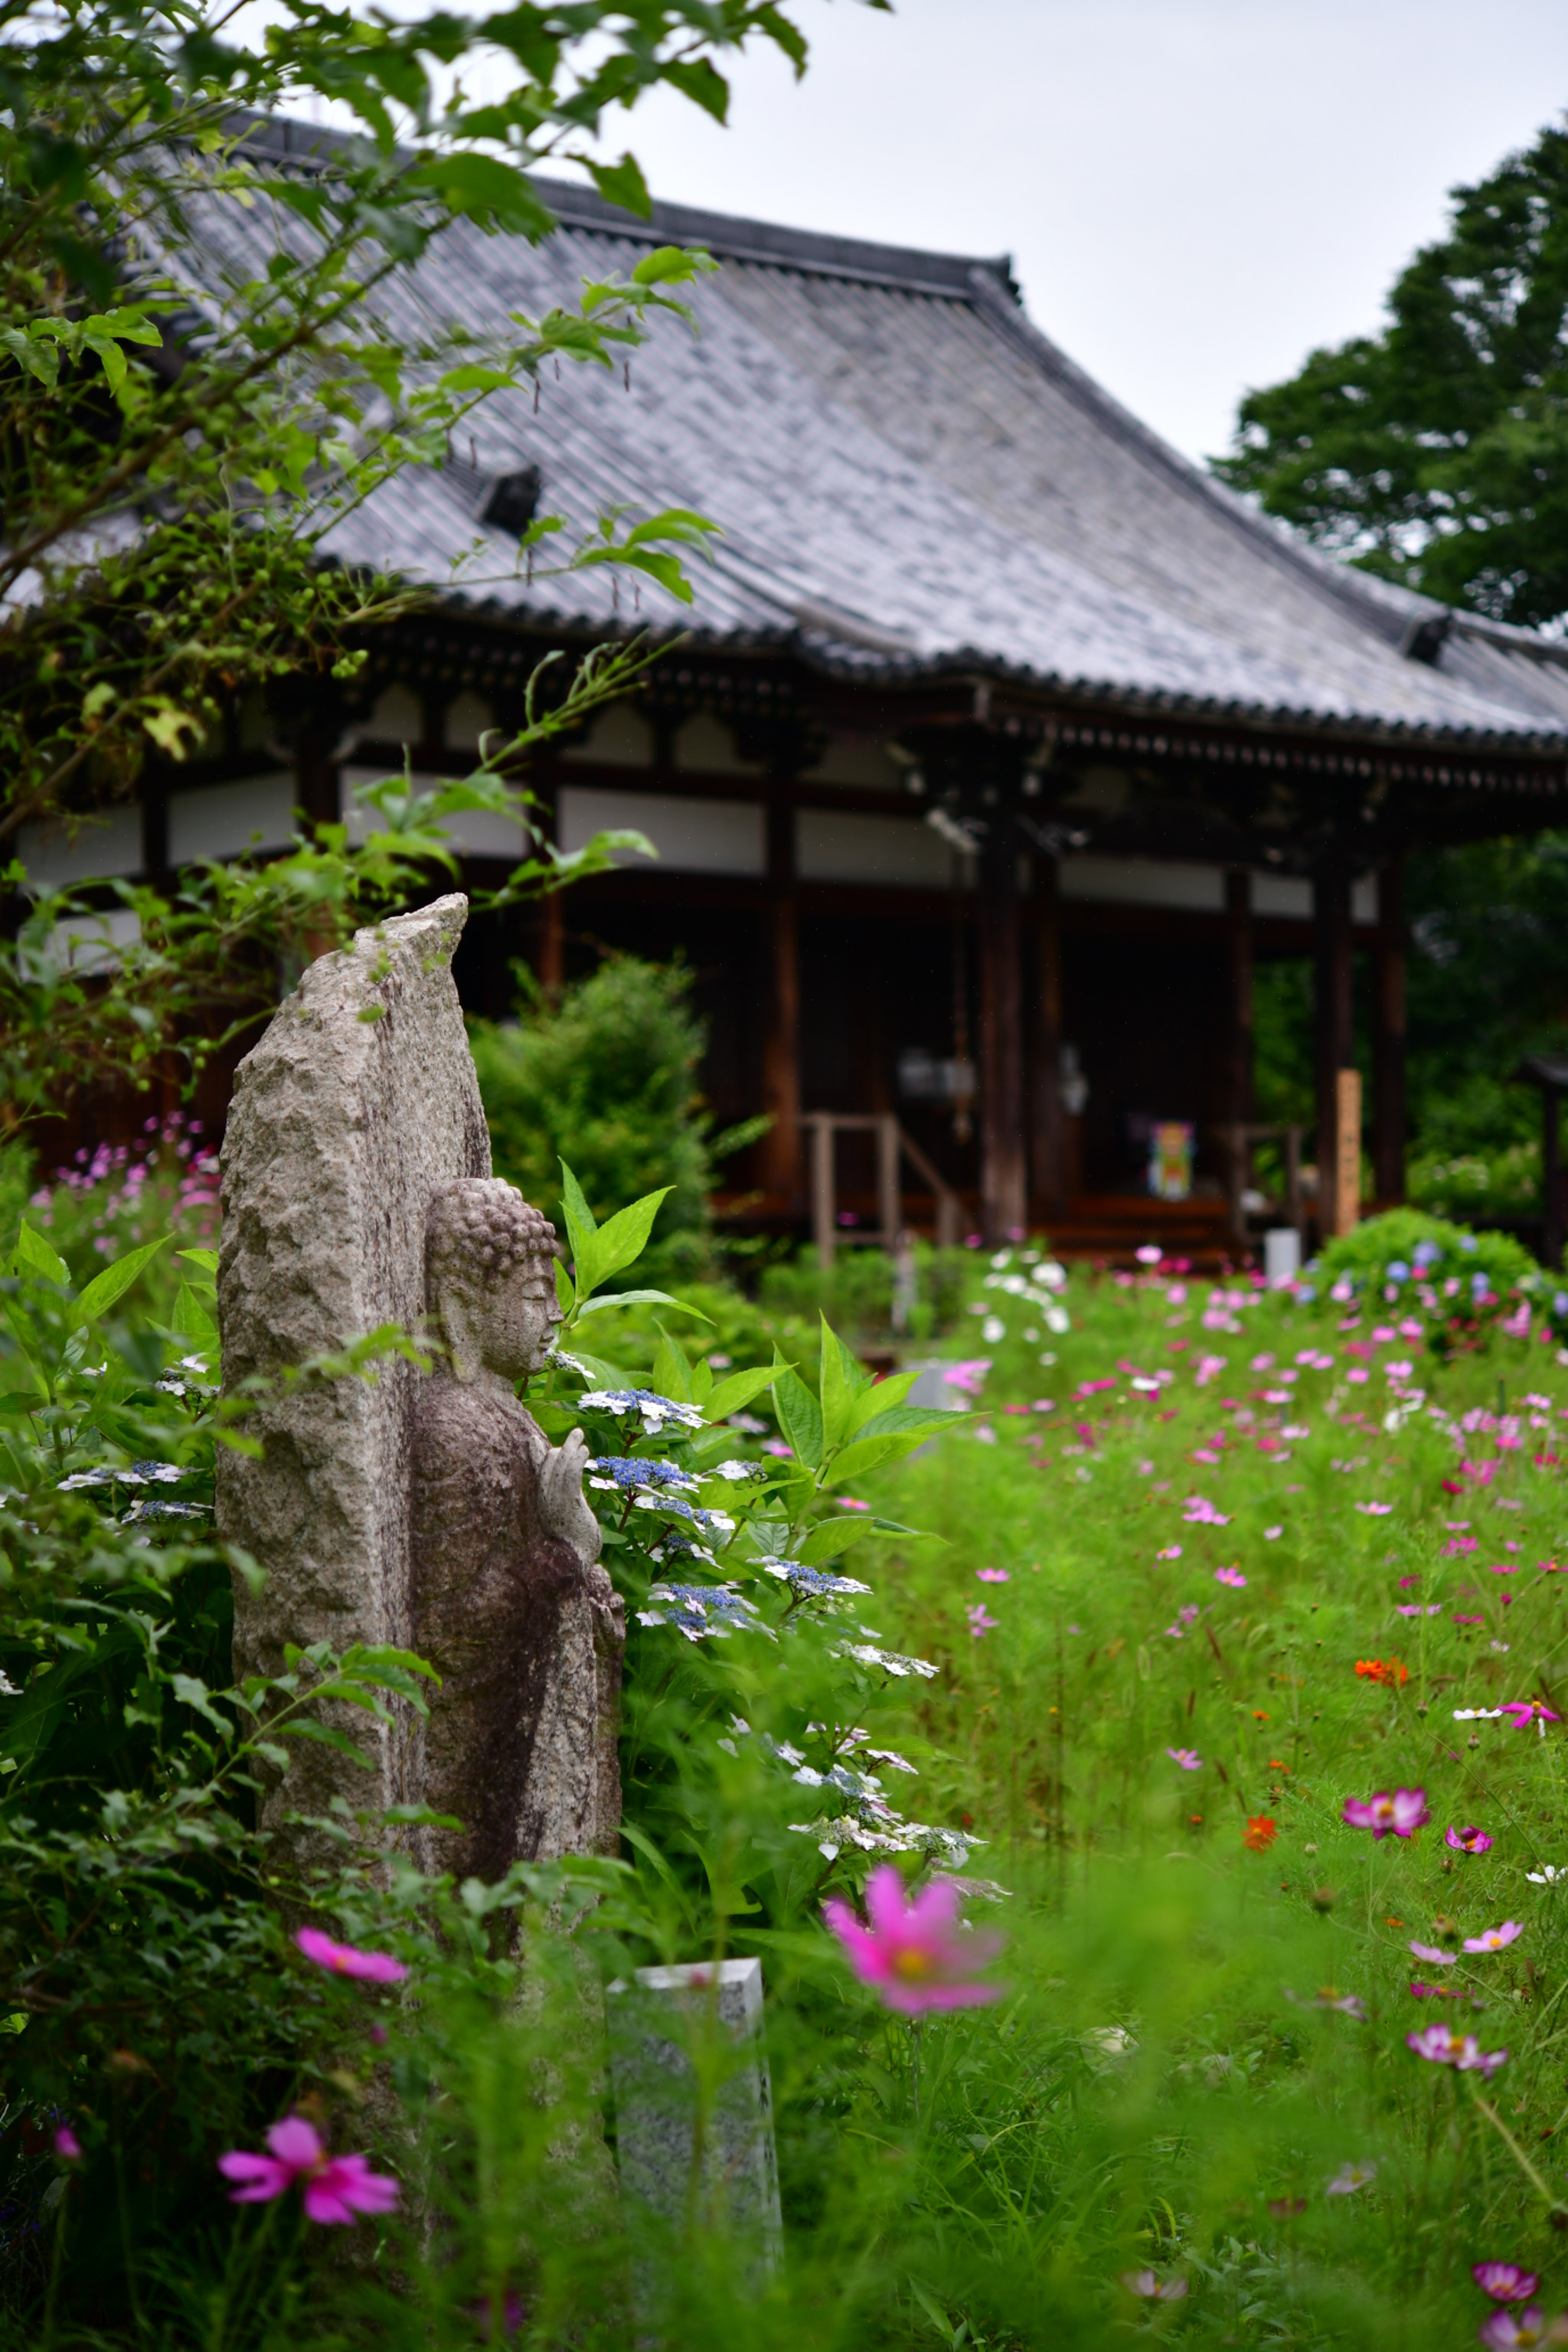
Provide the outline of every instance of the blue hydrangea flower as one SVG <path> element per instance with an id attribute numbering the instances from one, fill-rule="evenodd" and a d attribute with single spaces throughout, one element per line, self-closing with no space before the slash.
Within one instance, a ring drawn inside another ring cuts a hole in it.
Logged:
<path id="1" fill-rule="evenodd" d="M 590 1390 L 578 1400 L 583 1407 L 608 1412 L 620 1416 L 639 1414 L 648 1433 L 657 1434 L 668 1421 L 694 1430 L 703 1427 L 703 1418 L 698 1408 L 642 1389 L 608 1391 Z"/>
<path id="2" fill-rule="evenodd" d="M 694 1586 L 660 1582 L 650 1587 L 648 1607 L 637 1612 L 640 1624 L 670 1626 L 694 1643 L 704 1639 L 727 1638 L 734 1630 L 771 1632 L 752 1601 L 732 1584 Z"/>
<path id="3" fill-rule="evenodd" d="M 1409 1278 L 1411 1271 L 1410 1266 L 1403 1261 L 1396 1260 L 1390 1263 L 1386 1269 L 1387 1277 L 1394 1282 L 1402 1283 Z"/>
<path id="4" fill-rule="evenodd" d="M 726 1537 L 734 1531 L 735 1520 L 723 1511 L 696 1507 L 676 1496 L 658 1491 L 644 1491 L 637 1496 L 637 1508 L 678 1517 L 705 1532 L 711 1532 Z"/>
<path id="5" fill-rule="evenodd" d="M 768 1556 L 758 1563 L 774 1577 L 788 1583 L 792 1592 L 798 1601 L 824 1601 L 830 1603 L 836 1600 L 868 1594 L 872 1589 L 859 1580 L 829 1573 L 795 1560 Z"/>
<path id="6" fill-rule="evenodd" d="M 679 1492 L 695 1489 L 700 1482 L 697 1476 L 670 1462 L 634 1457 L 595 1457 L 589 1461 L 590 1485 L 601 1488 L 618 1488 L 624 1491 L 658 1487 Z"/>

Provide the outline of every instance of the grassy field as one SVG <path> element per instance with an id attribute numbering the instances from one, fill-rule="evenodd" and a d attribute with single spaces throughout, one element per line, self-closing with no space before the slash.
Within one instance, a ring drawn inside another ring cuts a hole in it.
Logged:
<path id="1" fill-rule="evenodd" d="M 1072 1330 L 1042 1350 L 1038 1318 L 995 1282 L 973 1300 L 988 1313 L 979 1417 L 866 1490 L 864 1498 L 937 1534 L 877 1577 L 877 1630 L 944 1668 L 918 1698 L 927 1817 L 973 1822 L 973 1873 L 1011 1890 L 972 1912 L 1009 1930 L 1006 2002 L 928 2029 L 943 2051 L 921 2122 L 938 2264 L 920 2307 L 994 2344 L 1101 2340 L 1107 2326 L 1173 2329 L 1199 2342 L 1379 2343 L 1526 2342 L 1568 2301 L 1568 2178 L 1556 2137 L 1568 2120 L 1562 1751 L 1567 1535 L 1558 1451 L 1568 1384 L 1553 1344 L 1494 1337 L 1487 1349 L 1440 1363 L 1399 1315 L 1149 1274 L 1072 1280 Z M 1471 2275 L 1486 2261 L 1519 2263 L 1545 2280 L 1534 2298 L 1489 2296 Z M 1346 1822 L 1344 1809 L 1400 1790 L 1423 1792 L 1387 1834 Z"/>

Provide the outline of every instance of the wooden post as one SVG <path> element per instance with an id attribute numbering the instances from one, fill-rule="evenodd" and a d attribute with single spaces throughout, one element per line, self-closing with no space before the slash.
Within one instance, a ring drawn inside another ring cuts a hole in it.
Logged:
<path id="1" fill-rule="evenodd" d="M 775 795 L 768 808 L 768 845 L 770 985 L 763 1057 L 763 1101 L 773 1123 L 759 1147 L 763 1190 L 793 1207 L 798 1202 L 800 1164 L 799 988 L 798 923 L 795 882 L 794 808 L 782 795 Z"/>
<path id="2" fill-rule="evenodd" d="M 1338 851 L 1331 853 L 1314 875 L 1316 1080 L 1317 1115 L 1318 1215 L 1320 1232 L 1326 1239 L 1339 1229 L 1334 1221 L 1340 1194 L 1337 1169 L 1340 1073 L 1352 1064 L 1353 1023 L 1350 877 L 1347 861 Z"/>
<path id="3" fill-rule="evenodd" d="M 987 1241 L 999 1242 L 1022 1235 L 1026 1221 L 1021 1017 L 1020 918 L 1014 830 L 1006 813 L 999 808 L 994 814 L 982 858 L 978 915 L 981 980 L 982 1058 L 981 1190 L 983 1227 Z"/>
<path id="4" fill-rule="evenodd" d="M 1555 1087 L 1542 1085 L 1542 1174 L 1544 1224 L 1543 1234 L 1543 1260 L 1548 1270 L 1556 1273 L 1561 1269 L 1563 1245 L 1563 1222 L 1560 1157 L 1561 1094 Z"/>
<path id="5" fill-rule="evenodd" d="M 1375 1195 L 1380 1207 L 1403 1202 L 1405 1192 L 1406 1106 L 1405 1066 L 1405 947 L 1404 919 L 1402 860 L 1395 855 L 1379 873 L 1379 937 L 1374 957 L 1373 991 L 1373 1155 Z"/>
<path id="6" fill-rule="evenodd" d="M 801 1123 L 810 1129 L 812 1224 L 819 1266 L 825 1272 L 832 1270 L 837 1237 L 837 1214 L 835 1169 L 835 1130 L 830 1114 L 808 1115 Z"/>
<path id="7" fill-rule="evenodd" d="M 1229 1049 L 1226 1076 L 1226 1119 L 1234 1125 L 1247 1125 L 1254 1118 L 1254 970 L 1252 917 L 1252 877 L 1247 869 L 1230 869 L 1226 874 L 1226 908 L 1229 992 Z"/>
<path id="8" fill-rule="evenodd" d="M 1360 1218 L 1362 1113 L 1362 1077 L 1353 1066 L 1338 1070 L 1336 1083 L 1335 1185 L 1332 1230 L 1337 1235 L 1352 1232 Z"/>
<path id="9" fill-rule="evenodd" d="M 1037 981 L 1034 1064 L 1031 1090 L 1033 1130 L 1033 1193 L 1047 1219 L 1062 1213 L 1067 1196 L 1064 1116 L 1060 1090 L 1060 1060 L 1062 1021 L 1061 937 L 1058 862 L 1041 853 L 1035 861 L 1035 886 Z"/>
<path id="10" fill-rule="evenodd" d="M 876 1123 L 877 1180 L 881 1244 L 890 1253 L 897 1250 L 902 1225 L 902 1206 L 900 1170 L 900 1149 L 898 1119 L 893 1114 L 878 1114 Z"/>

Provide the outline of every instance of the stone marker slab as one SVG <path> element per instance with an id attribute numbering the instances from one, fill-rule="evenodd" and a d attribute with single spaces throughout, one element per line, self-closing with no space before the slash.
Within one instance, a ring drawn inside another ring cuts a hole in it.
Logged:
<path id="1" fill-rule="evenodd" d="M 217 1286 L 225 1388 L 339 1349 L 389 1322 L 417 1330 L 425 1307 L 426 1213 L 437 1185 L 491 1173 L 488 1132 L 450 965 L 468 915 L 468 899 L 457 894 L 357 933 L 351 946 L 315 961 L 239 1067 L 221 1157 L 223 1216 Z M 353 1378 L 306 1389 L 247 1425 L 266 1444 L 261 1461 L 218 1448 L 216 1523 L 221 1536 L 253 1554 L 268 1580 L 258 1594 L 236 1579 L 236 1674 L 280 1670 L 285 1642 L 412 1645 L 409 1457 L 415 1369 L 391 1358 L 374 1384 Z M 394 1733 L 381 1727 L 375 1775 L 324 1746 L 299 1744 L 286 1783 L 288 1810 L 321 1814 L 339 1792 L 356 1809 L 417 1801 L 422 1779 L 418 1717 L 403 1710 Z M 362 1713 L 343 1710 L 344 1727 L 369 1752 L 377 1749 L 378 1727 Z M 286 1847 L 297 1861 L 315 1851 L 311 1838 L 291 1833 Z M 285 1806 L 274 1790 L 265 1815 L 277 1827 Z"/>
<path id="2" fill-rule="evenodd" d="M 782 2227 L 770 2073 L 761 2044 L 763 1990 L 761 1960 L 749 1958 L 637 1969 L 634 1985 L 612 1985 L 609 2014 L 619 2166 L 624 2189 L 662 2220 L 679 2227 L 689 2209 L 704 2070 L 693 2064 L 692 2047 L 707 2034 L 726 2037 L 721 2073 L 704 2115 L 700 2197 L 703 2217 L 755 2243 L 758 2269 L 773 2271 L 782 2257 Z"/>

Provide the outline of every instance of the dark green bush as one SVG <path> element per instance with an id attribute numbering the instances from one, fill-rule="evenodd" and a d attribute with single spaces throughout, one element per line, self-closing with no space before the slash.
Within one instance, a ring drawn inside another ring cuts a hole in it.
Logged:
<path id="1" fill-rule="evenodd" d="M 667 1184 L 674 1188 L 664 1203 L 641 1272 L 650 1281 L 696 1276 L 707 1269 L 710 1252 L 706 1200 L 715 1160 L 756 1129 L 715 1138 L 695 1081 L 706 1034 L 689 1003 L 690 973 L 679 961 L 663 967 L 630 956 L 614 956 L 552 1001 L 525 967 L 518 967 L 522 997 L 517 1023 L 471 1022 L 469 1035 L 490 1132 L 495 1172 L 511 1181 L 563 1230 L 560 1161 L 570 1162 L 596 1216 Z"/>

